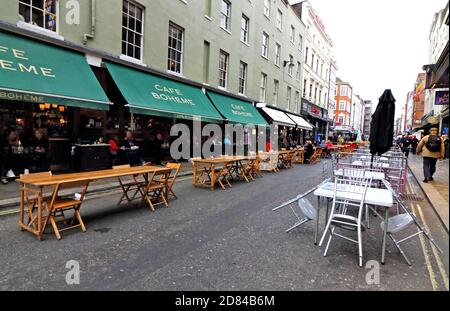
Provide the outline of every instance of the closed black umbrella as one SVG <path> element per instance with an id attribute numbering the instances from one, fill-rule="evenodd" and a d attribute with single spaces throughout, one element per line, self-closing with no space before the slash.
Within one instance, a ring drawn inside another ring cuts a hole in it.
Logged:
<path id="1" fill-rule="evenodd" d="M 392 147 L 394 131 L 395 103 L 395 99 L 390 89 L 386 89 L 380 98 L 375 112 L 372 116 L 371 124 L 370 137 L 369 139 L 370 143 L 370 151 L 372 155 L 381 155 L 386 152 Z"/>

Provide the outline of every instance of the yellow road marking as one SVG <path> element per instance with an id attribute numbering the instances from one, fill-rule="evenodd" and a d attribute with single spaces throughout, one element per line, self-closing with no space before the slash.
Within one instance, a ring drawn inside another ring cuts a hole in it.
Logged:
<path id="1" fill-rule="evenodd" d="M 445 286 L 448 291 L 449 289 L 449 279 L 447 273 L 446 273 L 444 265 L 435 246 L 430 242 L 431 248 L 434 256 L 438 265 L 439 270 Z M 424 227 L 429 233 L 431 231 L 430 230 L 426 222 L 421 208 L 419 204 L 417 204 L 417 208 Z"/>
<path id="2" fill-rule="evenodd" d="M 428 272 L 429 272 L 430 281 L 434 292 L 438 290 L 438 286 L 433 268 L 429 257 L 429 253 L 423 236 L 422 233 L 419 237 L 420 242 L 424 256 Z M 411 209 L 415 216 L 416 214 L 413 204 L 411 204 Z"/>

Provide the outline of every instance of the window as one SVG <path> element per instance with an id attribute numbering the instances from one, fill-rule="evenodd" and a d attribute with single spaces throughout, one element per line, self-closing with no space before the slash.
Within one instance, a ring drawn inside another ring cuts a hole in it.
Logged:
<path id="1" fill-rule="evenodd" d="M 204 41 L 203 58 L 203 73 L 204 83 L 209 83 L 209 74 L 210 56 L 210 44 L 208 41 Z"/>
<path id="2" fill-rule="evenodd" d="M 226 0 L 222 0 L 221 3 L 220 25 L 223 29 L 230 30 L 230 26 L 231 8 L 231 4 L 230 2 Z"/>
<path id="3" fill-rule="evenodd" d="M 303 84 L 303 97 L 306 97 L 306 89 L 307 81 L 308 80 L 304 79 Z"/>
<path id="4" fill-rule="evenodd" d="M 289 76 L 292 76 L 293 72 L 294 63 L 293 56 L 291 55 L 289 55 L 288 73 Z"/>
<path id="5" fill-rule="evenodd" d="M 300 103 L 300 93 L 301 92 L 297 91 L 295 93 L 295 101 L 294 105 L 295 103 L 294 111 L 297 112 L 299 111 Z"/>
<path id="6" fill-rule="evenodd" d="M 320 89 L 319 92 L 318 100 L 319 106 L 321 104 L 322 96 L 322 89 Z"/>
<path id="7" fill-rule="evenodd" d="M 275 65 L 280 66 L 281 58 L 281 45 L 277 43 L 276 45 L 275 54 Z"/>
<path id="8" fill-rule="evenodd" d="M 249 35 L 249 18 L 243 14 L 241 20 L 241 41 L 245 43 L 248 43 Z"/>
<path id="9" fill-rule="evenodd" d="M 168 57 L 168 69 L 169 71 L 181 74 L 182 73 L 183 53 L 183 29 L 171 23 L 170 22 L 169 29 L 169 34 Z"/>
<path id="10" fill-rule="evenodd" d="M 345 111 L 346 109 L 346 102 L 344 101 L 340 101 L 339 104 L 339 110 L 341 111 Z"/>
<path id="11" fill-rule="evenodd" d="M 312 91 L 313 85 L 311 81 L 310 83 L 309 96 L 310 100 L 312 97 Z"/>
<path id="12" fill-rule="evenodd" d="M 346 96 L 347 94 L 347 87 L 345 86 L 341 86 L 340 89 L 340 96 Z"/>
<path id="13" fill-rule="evenodd" d="M 320 75 L 323 76 L 323 70 L 324 64 L 322 61 L 321 66 Z"/>
<path id="14" fill-rule="evenodd" d="M 271 4 L 271 0 L 264 0 L 264 15 L 269 18 L 270 18 Z"/>
<path id="15" fill-rule="evenodd" d="M 267 75 L 263 73 L 261 74 L 260 89 L 260 100 L 261 102 L 265 102 L 266 98 L 267 80 Z"/>
<path id="16" fill-rule="evenodd" d="M 316 83 L 314 90 L 314 102 L 316 102 L 317 98 L 317 93 L 318 87 L 317 89 L 317 85 Z"/>
<path id="17" fill-rule="evenodd" d="M 316 68 L 315 66 L 316 70 L 315 69 L 316 73 L 318 73 L 319 65 L 319 59 L 317 59 L 316 62 Z"/>
<path id="18" fill-rule="evenodd" d="M 279 86 L 279 82 L 278 80 L 274 80 L 274 99 L 273 101 L 275 106 L 277 106 L 278 102 Z"/>
<path id="19" fill-rule="evenodd" d="M 302 35 L 299 35 L 299 40 L 298 47 L 301 53 L 302 50 L 302 47 L 303 39 Z"/>
<path id="20" fill-rule="evenodd" d="M 143 33 L 143 10 L 139 7 L 132 3 L 128 1 L 123 1 L 122 28 L 122 54 L 135 59 L 142 60 Z"/>
<path id="21" fill-rule="evenodd" d="M 19 0 L 19 19 L 24 22 L 55 32 L 56 32 L 56 21 L 57 23 L 56 8 L 57 0 Z"/>
<path id="22" fill-rule="evenodd" d="M 248 65 L 245 63 L 241 61 L 240 63 L 239 74 L 239 93 L 244 95 L 246 90 L 247 69 Z"/>
<path id="23" fill-rule="evenodd" d="M 344 125 L 344 115 L 339 115 L 338 119 L 338 123 L 341 125 Z"/>
<path id="24" fill-rule="evenodd" d="M 311 69 L 313 69 L 314 63 L 315 54 L 314 53 L 312 54 L 311 67 L 310 65 Z"/>
<path id="25" fill-rule="evenodd" d="M 292 88 L 289 86 L 287 86 L 287 93 L 286 97 L 287 109 L 290 110 L 291 106 L 291 98 Z"/>
<path id="26" fill-rule="evenodd" d="M 301 71 L 301 63 L 299 62 L 297 62 L 297 66 L 296 79 L 298 81 L 300 81 Z"/>
<path id="27" fill-rule="evenodd" d="M 290 40 L 291 43 L 295 44 L 295 27 L 291 25 L 291 29 Z"/>
<path id="28" fill-rule="evenodd" d="M 305 64 L 309 63 L 308 62 L 308 47 L 306 47 L 305 54 Z"/>
<path id="29" fill-rule="evenodd" d="M 279 9 L 277 12 L 277 28 L 280 30 L 282 30 L 283 22 L 282 17 L 283 19 L 282 13 Z"/>
<path id="30" fill-rule="evenodd" d="M 227 87 L 228 67 L 229 58 L 229 54 L 221 50 L 220 49 L 219 60 L 219 87 L 225 88 Z"/>
<path id="31" fill-rule="evenodd" d="M 266 58 L 268 58 L 268 52 L 269 42 L 269 38 L 268 34 L 264 33 L 263 32 L 262 47 L 262 56 Z"/>

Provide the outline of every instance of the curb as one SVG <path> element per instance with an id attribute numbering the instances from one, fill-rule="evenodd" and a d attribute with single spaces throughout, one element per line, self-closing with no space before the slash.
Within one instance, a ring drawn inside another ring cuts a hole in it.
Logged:
<path id="1" fill-rule="evenodd" d="M 86 192 L 86 199 L 89 199 L 89 195 L 90 196 L 100 193 L 106 193 L 111 192 L 111 193 L 115 191 L 120 190 L 119 185 L 116 181 L 116 183 L 111 182 L 97 187 Z M 18 198 L 12 198 L 8 199 L 0 200 L 0 210 L 7 208 L 12 208 L 19 207 L 20 201 L 21 200 L 17 197 Z M 180 172 L 177 177 L 177 178 L 182 177 L 191 176 L 194 174 L 193 173 L 189 171 L 187 172 Z"/>
<path id="2" fill-rule="evenodd" d="M 449 227 L 448 223 L 446 223 L 440 213 L 436 207 L 433 203 L 427 191 L 425 191 L 425 190 L 417 177 L 414 172 L 408 164 L 408 168 L 411 174 L 419 187 L 424 195 L 427 201 L 430 205 L 434 211 L 442 225 L 445 231 L 449 234 Z"/>

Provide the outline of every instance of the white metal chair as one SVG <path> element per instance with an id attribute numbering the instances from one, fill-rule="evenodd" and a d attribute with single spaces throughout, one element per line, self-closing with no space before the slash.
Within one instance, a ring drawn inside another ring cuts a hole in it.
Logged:
<path id="1" fill-rule="evenodd" d="M 351 176 L 344 176 L 340 178 L 335 178 L 334 187 L 333 202 L 329 218 L 325 229 L 319 244 L 321 246 L 327 234 L 329 233 L 329 238 L 324 253 L 324 257 L 326 256 L 332 239 L 335 236 L 339 237 L 358 244 L 359 264 L 362 268 L 363 261 L 362 240 L 362 231 L 366 229 L 362 221 L 362 217 L 364 212 L 364 204 L 366 192 L 372 178 L 370 178 Z M 336 232 L 336 229 L 343 229 L 357 232 L 357 240 L 345 236 Z M 355 208 L 357 216 L 353 216 L 349 214 Z"/>
<path id="2" fill-rule="evenodd" d="M 388 181 L 384 180 L 383 179 L 383 183 L 386 188 L 390 190 L 398 207 L 404 212 L 389 218 L 388 221 L 387 235 L 388 235 L 407 263 L 408 265 L 412 265 L 410 261 L 402 249 L 401 250 L 400 244 L 420 234 L 424 234 L 437 249 L 442 253 L 442 250 L 437 244 L 432 237 L 427 231 L 419 222 L 415 215 L 409 211 L 401 198 Z M 410 226 L 410 225 L 414 224 L 419 230 L 413 234 L 398 240 L 394 236 L 394 234 L 398 233 Z M 382 230 L 384 230 L 384 220 L 380 225 Z"/>
<path id="3" fill-rule="evenodd" d="M 286 231 L 287 233 L 300 226 L 312 220 L 316 220 L 316 223 L 314 237 L 314 244 L 317 245 L 318 232 L 319 222 L 319 209 L 316 209 L 312 204 L 306 197 L 324 184 L 330 181 L 330 179 L 326 179 L 322 183 L 299 195 L 295 198 L 283 203 L 277 207 L 271 210 L 276 211 L 282 208 L 289 206 L 292 212 L 296 218 L 296 222 L 290 227 Z"/>

